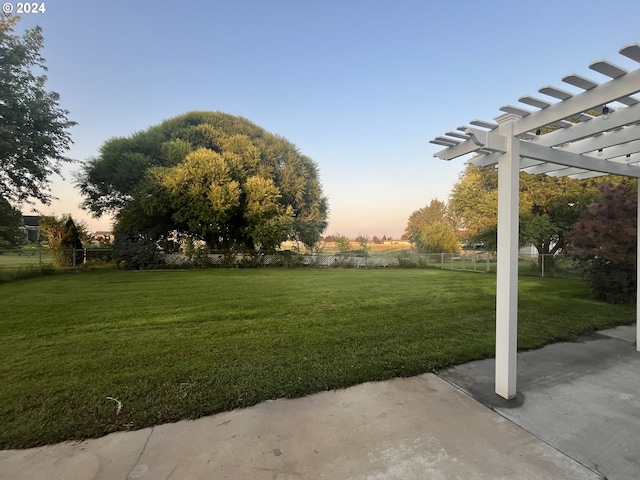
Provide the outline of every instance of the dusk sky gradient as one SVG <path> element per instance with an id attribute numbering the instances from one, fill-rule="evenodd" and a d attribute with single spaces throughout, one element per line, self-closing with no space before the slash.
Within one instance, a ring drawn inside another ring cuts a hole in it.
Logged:
<path id="1" fill-rule="evenodd" d="M 440 149 L 428 140 L 476 119 L 493 120 L 505 104 L 517 105 L 517 98 L 528 94 L 541 97 L 537 89 L 548 84 L 576 92 L 560 78 L 574 72 L 602 82 L 605 78 L 589 70 L 587 65 L 602 58 L 626 67 L 618 49 L 640 39 L 640 1 L 615 1 L 441 1 L 421 0 L 320 1 L 244 0 L 206 1 L 112 0 L 108 1 L 52 0 L 44 2 L 47 12 L 22 16 L 17 31 L 39 24 L 43 29 L 48 75 L 47 89 L 58 92 L 71 120 L 79 123 L 71 131 L 74 144 L 68 155 L 81 162 L 97 155 L 104 141 L 115 136 L 127 136 L 190 110 L 212 110 L 242 116 L 271 132 L 285 137 L 318 164 L 324 192 L 329 197 L 330 223 L 325 234 L 401 236 L 411 213 L 435 198 L 446 200 L 464 165 L 462 161 L 445 162 L 432 157 Z M 52 191 L 60 199 L 40 211 L 87 220 L 90 230 L 110 230 L 111 218 L 93 219 L 79 208 L 81 197 L 72 180 L 78 164 L 66 166 L 64 179 L 53 178 Z"/>

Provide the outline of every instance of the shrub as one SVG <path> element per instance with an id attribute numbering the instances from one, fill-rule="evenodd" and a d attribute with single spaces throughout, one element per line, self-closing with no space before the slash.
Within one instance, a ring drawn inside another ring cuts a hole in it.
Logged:
<path id="1" fill-rule="evenodd" d="M 629 185 L 621 184 L 614 186 L 610 183 L 604 182 L 599 185 L 600 199 L 598 203 L 593 203 L 581 215 L 573 230 L 565 235 L 568 241 L 567 252 L 572 258 L 587 261 L 587 278 L 594 296 L 599 299 L 612 303 L 634 302 L 635 295 L 636 276 L 635 272 L 636 258 L 637 206 L 637 191 Z"/>
<path id="2" fill-rule="evenodd" d="M 616 263 L 600 259 L 594 259 L 588 262 L 586 275 L 594 298 L 610 303 L 631 303 L 635 301 L 636 293 L 636 276 L 635 265 L 628 263 Z"/>
<path id="3" fill-rule="evenodd" d="M 162 264 L 156 243 L 149 238 L 143 235 L 133 235 L 116 232 L 113 253 L 113 257 L 119 267 L 127 269 L 141 270 L 159 268 Z"/>

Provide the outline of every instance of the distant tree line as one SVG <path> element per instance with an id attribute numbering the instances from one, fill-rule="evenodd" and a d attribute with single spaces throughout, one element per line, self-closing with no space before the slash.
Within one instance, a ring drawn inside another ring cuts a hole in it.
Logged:
<path id="1" fill-rule="evenodd" d="M 365 235 L 358 235 L 352 240 L 359 243 L 365 241 L 368 243 L 378 245 L 388 241 L 393 241 L 394 239 L 390 236 L 383 235 L 382 237 L 376 235 L 372 236 L 369 240 L 369 237 Z M 332 243 L 336 242 L 340 234 L 333 235 L 329 235 L 325 236 L 320 239 L 325 242 Z M 408 240 L 407 235 L 403 234 L 399 240 Z"/>
<path id="2" fill-rule="evenodd" d="M 621 177 L 611 176 L 581 180 L 543 175 L 534 175 L 520 172 L 519 233 L 521 245 L 533 244 L 540 255 L 545 255 L 545 269 L 554 269 L 554 255 L 560 253 L 583 263 L 594 297 L 610 302 L 629 302 L 635 299 L 637 181 Z M 420 252 L 457 252 L 462 241 L 484 245 L 489 250 L 496 249 L 498 193 L 497 170 L 492 167 L 479 167 L 469 164 L 462 173 L 458 182 L 454 186 L 448 203 L 434 199 L 426 206 L 410 214 L 405 232 Z"/>

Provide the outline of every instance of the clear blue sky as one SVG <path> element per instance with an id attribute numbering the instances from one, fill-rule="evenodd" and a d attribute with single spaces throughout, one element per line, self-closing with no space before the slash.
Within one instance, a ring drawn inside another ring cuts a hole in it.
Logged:
<path id="1" fill-rule="evenodd" d="M 501 113 L 498 108 L 549 84 L 572 91 L 560 78 L 574 72 L 599 80 L 604 80 L 588 70 L 589 63 L 602 58 L 626 66 L 617 51 L 626 44 L 640 40 L 640 2 L 633 0 L 600 2 L 580 0 L 497 1 L 371 0 L 367 1 L 241 0 L 208 1 L 116 0 L 103 1 L 45 0 L 46 13 L 23 15 L 18 30 L 38 24 L 43 27 L 49 81 L 46 87 L 61 94 L 61 104 L 79 124 L 72 131 L 74 146 L 68 155 L 82 162 L 97 154 L 102 142 L 113 136 L 126 136 L 189 110 L 216 110 L 245 117 L 269 131 L 285 137 L 318 163 L 324 191 L 330 202 L 330 224 L 325 234 L 401 236 L 410 214 L 436 197 L 445 201 L 464 166 L 462 161 L 444 162 L 432 157 L 438 148 L 427 141 L 476 118 L 492 120 Z M 54 178 L 53 192 L 60 200 L 41 211 L 86 219 L 91 230 L 110 229 L 110 218 L 92 219 L 78 208 L 81 198 L 72 181 L 74 166 L 65 169 L 65 180 Z"/>

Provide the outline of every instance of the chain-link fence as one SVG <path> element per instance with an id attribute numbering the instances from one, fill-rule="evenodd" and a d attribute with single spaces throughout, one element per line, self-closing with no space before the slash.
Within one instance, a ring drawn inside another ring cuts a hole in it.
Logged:
<path id="1" fill-rule="evenodd" d="M 113 259 L 113 253 L 111 249 L 49 249 L 38 247 L 36 248 L 28 248 L 4 250 L 0 250 L 0 280 L 12 279 L 53 270 L 57 268 L 79 268 L 97 265 L 111 264 Z"/>
<path id="2" fill-rule="evenodd" d="M 478 272 L 488 272 L 495 271 L 495 252 L 459 253 L 413 254 L 406 252 L 401 252 L 397 257 L 397 266 L 403 268 L 436 268 L 446 270 L 471 271 Z"/>
<path id="3" fill-rule="evenodd" d="M 521 254 L 519 257 L 519 273 L 523 275 L 547 277 L 574 277 L 583 275 L 583 264 L 561 254 L 533 254 L 529 255 Z"/>
<path id="4" fill-rule="evenodd" d="M 402 252 L 393 257 L 382 256 L 374 257 L 369 265 L 374 266 L 392 266 L 404 268 L 436 268 L 446 270 L 468 271 L 488 273 L 497 271 L 497 252 L 483 252 L 440 253 L 428 254 L 421 254 Z M 521 254 L 518 259 L 519 275 L 530 276 L 573 277 L 582 275 L 582 264 L 560 254 L 527 255 Z"/>
<path id="5" fill-rule="evenodd" d="M 290 252 L 280 252 L 248 254 L 231 254 L 222 252 L 190 254 L 180 253 L 167 253 L 159 256 L 159 262 L 170 268 L 213 267 L 289 267 L 304 266 L 356 268 L 432 268 L 446 270 L 469 271 L 487 273 L 497 271 L 497 259 L 496 252 L 473 252 L 421 254 L 405 251 L 387 254 L 381 253 L 367 254 L 348 252 L 333 254 L 298 254 Z M 571 261 L 559 255 L 538 255 L 532 256 L 522 255 L 519 260 L 519 269 L 521 274 L 542 276 L 556 275 L 568 272 L 576 267 Z"/>
<path id="6" fill-rule="evenodd" d="M 267 267 L 330 267 L 353 268 L 432 268 L 446 270 L 469 271 L 487 273 L 497 271 L 497 257 L 495 252 L 472 252 L 421 254 L 404 251 L 387 254 L 381 253 L 368 254 L 349 252 L 328 255 L 324 254 L 300 254 L 293 252 L 280 252 L 248 254 L 241 254 L 225 252 L 215 252 L 211 253 L 202 251 L 194 254 L 161 252 L 154 256 L 154 261 L 140 268 Z M 115 262 L 112 249 L 98 249 L 94 248 L 71 250 L 55 250 L 43 248 L 24 248 L 11 250 L 0 250 L 0 276 L 9 277 L 18 273 L 20 277 L 30 272 L 40 273 L 48 270 L 71 268 L 87 268 L 106 265 L 130 268 L 126 261 Z M 581 276 L 581 265 L 562 255 L 519 255 L 519 273 L 523 275 L 548 276 Z"/>

